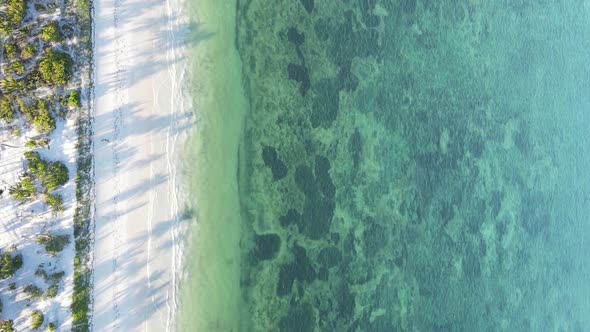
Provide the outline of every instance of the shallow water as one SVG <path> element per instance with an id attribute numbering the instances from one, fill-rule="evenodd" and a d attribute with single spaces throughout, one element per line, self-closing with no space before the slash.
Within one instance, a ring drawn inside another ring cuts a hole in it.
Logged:
<path id="1" fill-rule="evenodd" d="M 587 90 L 590 82 L 590 1 L 478 1 L 376 0 L 286 1 L 240 0 L 237 5 L 235 42 L 241 61 L 242 77 L 233 76 L 243 87 L 247 105 L 243 135 L 238 116 L 218 125 L 229 137 L 239 132 L 240 148 L 232 144 L 216 162 L 227 160 L 236 167 L 211 177 L 199 171 L 211 184 L 238 181 L 239 199 L 239 230 L 218 228 L 233 235 L 218 239 L 233 249 L 233 266 L 231 303 L 241 307 L 229 314 L 193 311 L 196 316 L 222 317 L 229 325 L 213 327 L 220 331 L 302 331 L 491 330 L 585 330 L 589 328 L 590 296 L 588 257 L 590 178 L 590 96 Z M 217 227 L 205 216 L 196 216 L 201 227 Z M 209 249 L 208 260 L 228 260 Z M 216 208 L 234 210 L 234 201 Z M 201 295 L 193 289 L 187 293 L 196 299 Z"/>

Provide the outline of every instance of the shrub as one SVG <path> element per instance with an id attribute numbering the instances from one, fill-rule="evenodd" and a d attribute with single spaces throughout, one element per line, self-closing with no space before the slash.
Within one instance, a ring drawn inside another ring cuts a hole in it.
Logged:
<path id="1" fill-rule="evenodd" d="M 10 253 L 4 253 L 0 260 L 0 279 L 5 279 L 10 277 L 14 275 L 18 269 L 22 268 L 23 261 L 23 257 L 20 253 L 12 257 Z"/>
<path id="2" fill-rule="evenodd" d="M 15 111 L 12 105 L 11 100 L 8 96 L 3 96 L 0 100 L 0 119 L 1 119 L 7 123 L 13 122 Z"/>
<path id="3" fill-rule="evenodd" d="M 25 0 L 7 0 L 6 17 L 6 22 L 13 26 L 18 26 L 24 17 L 26 13 L 26 4 Z"/>
<path id="4" fill-rule="evenodd" d="M 28 165 L 28 169 L 31 174 L 36 177 L 40 179 L 44 178 L 46 175 L 48 167 L 48 163 L 40 157 L 39 153 L 34 151 L 27 151 L 24 155 Z"/>
<path id="5" fill-rule="evenodd" d="M 65 85 L 71 76 L 72 66 L 73 62 L 70 56 L 65 53 L 49 51 L 42 61 L 39 62 L 39 72 L 43 80 L 48 84 L 61 85 Z"/>
<path id="6" fill-rule="evenodd" d="M 15 74 L 19 76 L 22 76 L 25 72 L 25 67 L 22 63 L 18 61 L 14 61 L 7 68 L 9 73 Z"/>
<path id="7" fill-rule="evenodd" d="M 36 189 L 34 183 L 30 177 L 24 176 L 20 182 L 9 188 L 9 192 L 15 200 L 22 203 L 28 199 L 34 197 L 36 193 Z"/>
<path id="8" fill-rule="evenodd" d="M 54 284 L 49 287 L 48 288 L 46 292 L 46 297 L 49 298 L 53 298 L 57 295 L 59 287 L 58 284 Z"/>
<path id="9" fill-rule="evenodd" d="M 54 118 L 51 115 L 44 100 L 38 100 L 33 120 L 33 124 L 38 131 L 44 133 L 49 133 L 54 130 L 56 126 Z"/>
<path id="10" fill-rule="evenodd" d="M 4 320 L 0 322 L 0 332 L 14 332 L 13 321 L 11 320 Z"/>
<path id="11" fill-rule="evenodd" d="M 61 162 L 57 161 L 58 162 L 50 162 L 49 167 L 47 171 L 46 176 L 41 179 L 41 182 L 47 191 L 52 191 L 63 185 L 68 182 L 69 178 L 68 170 L 66 166 Z"/>
<path id="12" fill-rule="evenodd" d="M 48 331 L 50 332 L 54 332 L 56 328 L 55 324 L 53 323 L 49 323 L 48 326 Z"/>
<path id="13" fill-rule="evenodd" d="M 45 246 L 45 250 L 52 256 L 56 256 L 60 252 L 70 243 L 70 239 L 69 235 L 53 235 L 47 234 L 45 235 L 40 235 L 36 238 L 36 242 Z"/>
<path id="14" fill-rule="evenodd" d="M 8 60 L 12 60 L 16 58 L 17 52 L 17 47 L 15 43 L 13 42 L 9 42 L 4 45 L 4 49 L 5 55 Z"/>
<path id="15" fill-rule="evenodd" d="M 16 284 L 17 283 L 13 282 L 8 285 L 8 289 L 11 291 L 16 290 Z"/>
<path id="16" fill-rule="evenodd" d="M 37 46 L 30 44 L 29 44 L 25 46 L 25 47 L 21 52 L 21 57 L 25 60 L 27 60 L 33 58 L 36 54 L 38 50 Z"/>
<path id="17" fill-rule="evenodd" d="M 40 298 L 43 294 L 43 293 L 42 289 L 41 289 L 35 285 L 31 284 L 28 285 L 23 288 L 23 292 L 29 296 L 34 299 Z"/>
<path id="18" fill-rule="evenodd" d="M 16 80 L 11 76 L 7 76 L 6 78 L 0 81 L 0 88 L 4 90 L 5 94 L 6 93 L 20 92 L 21 93 L 25 91 L 25 86 L 23 81 L 22 80 L 18 81 Z"/>
<path id="19" fill-rule="evenodd" d="M 41 29 L 41 33 L 40 35 L 42 40 L 46 42 L 59 42 L 61 38 L 61 36 L 57 22 L 54 21 L 49 24 L 45 26 Z"/>
<path id="20" fill-rule="evenodd" d="M 25 143 L 25 147 L 30 148 L 36 148 L 40 147 L 44 148 L 48 147 L 49 143 L 49 139 L 45 137 L 44 138 L 36 139 L 32 139 L 28 141 Z"/>
<path id="21" fill-rule="evenodd" d="M 44 196 L 45 202 L 48 206 L 52 208 L 55 213 L 60 212 L 60 213 L 64 211 L 63 200 L 62 196 L 57 194 L 45 194 Z"/>
<path id="22" fill-rule="evenodd" d="M 34 329 L 38 329 L 42 325 L 44 321 L 44 317 L 42 313 L 40 311 L 36 310 L 31 314 L 31 327 Z"/>
<path id="23" fill-rule="evenodd" d="M 67 103 L 70 108 L 77 108 L 81 106 L 80 97 L 80 95 L 78 91 L 76 90 L 71 90 L 68 97 L 68 103 Z"/>

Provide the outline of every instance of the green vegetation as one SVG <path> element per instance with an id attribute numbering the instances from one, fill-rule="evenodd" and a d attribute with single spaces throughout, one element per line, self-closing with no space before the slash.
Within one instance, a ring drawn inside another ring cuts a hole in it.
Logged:
<path id="1" fill-rule="evenodd" d="M 0 119 L 7 123 L 13 122 L 15 111 L 12 105 L 11 101 L 9 97 L 5 95 L 0 100 Z"/>
<path id="2" fill-rule="evenodd" d="M 9 320 L 7 319 L 0 322 L 0 332 L 15 332 L 13 325 L 13 320 Z"/>
<path id="3" fill-rule="evenodd" d="M 46 83 L 54 85 L 65 85 L 71 77 L 73 61 L 68 54 L 60 52 L 54 52 L 50 50 L 39 64 L 39 72 L 42 78 Z"/>
<path id="4" fill-rule="evenodd" d="M 38 329 L 43 324 L 44 320 L 44 316 L 40 311 L 36 310 L 31 314 L 31 327 L 34 329 Z"/>
<path id="5" fill-rule="evenodd" d="M 49 323 L 48 326 L 48 331 L 51 332 L 55 331 L 56 327 L 54 323 Z"/>
<path id="6" fill-rule="evenodd" d="M 56 235 L 46 234 L 44 235 L 40 235 L 36 237 L 36 242 L 45 246 L 46 252 L 52 256 L 56 256 L 60 252 L 70 243 L 70 239 L 69 235 Z"/>
<path id="7" fill-rule="evenodd" d="M 23 255 L 19 254 L 12 256 L 8 251 L 1 256 L 0 265 L 0 279 L 5 279 L 10 277 L 14 275 L 18 269 L 22 268 L 23 262 Z"/>
<path id="8" fill-rule="evenodd" d="M 62 196 L 57 194 L 45 194 L 44 197 L 45 203 L 50 207 L 51 207 L 54 212 L 59 213 L 63 212 L 64 211 L 63 200 Z"/>
<path id="9" fill-rule="evenodd" d="M 24 176 L 19 183 L 14 185 L 9 188 L 9 192 L 15 200 L 21 203 L 25 202 L 28 199 L 34 197 L 36 193 L 36 189 L 32 179 L 28 176 Z"/>
<path id="10" fill-rule="evenodd" d="M 58 42 L 61 40 L 61 36 L 57 22 L 54 21 L 49 24 L 45 26 L 41 29 L 41 39 L 46 42 Z"/>
<path id="11" fill-rule="evenodd" d="M 17 283 L 13 282 L 8 285 L 8 289 L 12 291 L 15 290 L 16 290 L 16 284 Z"/>
<path id="12" fill-rule="evenodd" d="M 37 299 L 41 297 L 43 294 L 43 293 L 42 289 L 32 284 L 28 284 L 30 285 L 25 286 L 23 290 L 23 292 L 33 299 Z"/>

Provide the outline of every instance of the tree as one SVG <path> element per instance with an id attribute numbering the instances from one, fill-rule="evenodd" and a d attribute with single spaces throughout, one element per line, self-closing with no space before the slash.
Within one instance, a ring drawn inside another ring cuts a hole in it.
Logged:
<path id="1" fill-rule="evenodd" d="M 61 36 L 57 22 L 54 21 L 49 24 L 45 26 L 41 29 L 41 39 L 46 42 L 58 42 L 61 40 Z"/>
<path id="2" fill-rule="evenodd" d="M 39 64 L 39 72 L 43 80 L 48 84 L 61 85 L 65 85 L 71 76 L 72 66 L 73 62 L 70 56 L 65 53 L 59 52 L 54 52 L 50 50 Z"/>
<path id="3" fill-rule="evenodd" d="M 31 314 L 31 327 L 36 330 L 37 329 L 42 325 L 44 321 L 44 317 L 42 313 L 40 311 L 36 310 Z"/>

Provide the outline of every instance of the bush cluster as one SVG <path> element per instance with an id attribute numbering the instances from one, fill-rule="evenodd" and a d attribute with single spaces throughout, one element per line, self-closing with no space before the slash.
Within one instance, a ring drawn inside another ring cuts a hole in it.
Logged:
<path id="1" fill-rule="evenodd" d="M 9 188 L 9 192 L 15 200 L 21 203 L 25 202 L 28 199 L 34 197 L 36 193 L 36 189 L 33 180 L 27 176 L 22 177 L 20 182 L 17 183 Z"/>

